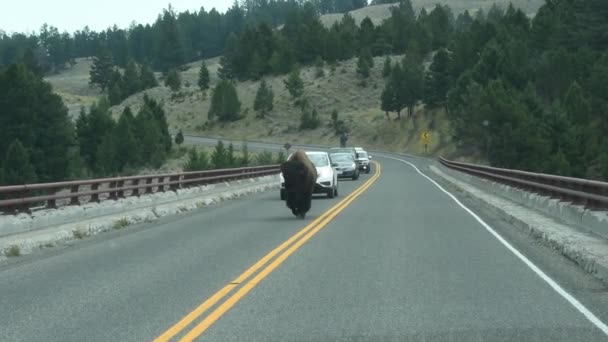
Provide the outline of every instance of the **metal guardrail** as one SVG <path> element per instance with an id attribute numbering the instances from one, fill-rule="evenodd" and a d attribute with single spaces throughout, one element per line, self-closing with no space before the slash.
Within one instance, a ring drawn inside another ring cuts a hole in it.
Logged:
<path id="1" fill-rule="evenodd" d="M 0 211 L 6 214 L 12 214 L 18 212 L 28 212 L 33 207 L 42 205 L 47 208 L 56 208 L 62 205 L 79 205 L 85 203 L 116 199 L 168 191 L 175 191 L 182 188 L 256 177 L 278 174 L 281 170 L 279 165 L 263 166 L 188 172 L 95 179 L 74 181 L 6 186 L 0 187 Z"/>
<path id="2" fill-rule="evenodd" d="M 466 163 L 450 161 L 440 156 L 439 160 L 441 164 L 452 169 L 488 179 L 530 191 L 536 192 L 576 204 L 583 205 L 591 209 L 608 209 L 608 183 L 591 180 L 515 170 L 478 165 Z"/>

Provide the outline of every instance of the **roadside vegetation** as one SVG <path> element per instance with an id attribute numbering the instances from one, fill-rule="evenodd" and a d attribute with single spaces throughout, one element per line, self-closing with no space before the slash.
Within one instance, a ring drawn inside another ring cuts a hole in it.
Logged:
<path id="1" fill-rule="evenodd" d="M 113 227 L 113 229 L 118 230 L 125 228 L 130 224 L 127 218 L 122 218 L 114 222 Z"/>
<path id="2" fill-rule="evenodd" d="M 19 246 L 15 245 L 11 245 L 5 252 L 6 256 L 9 257 L 16 257 L 21 255 L 21 252 Z"/>

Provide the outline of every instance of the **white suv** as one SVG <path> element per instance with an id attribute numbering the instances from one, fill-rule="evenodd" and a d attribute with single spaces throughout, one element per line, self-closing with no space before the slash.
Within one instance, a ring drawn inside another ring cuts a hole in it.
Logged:
<path id="1" fill-rule="evenodd" d="M 370 162 L 371 158 L 365 150 L 360 147 L 355 147 L 356 159 L 358 167 L 359 165 L 359 170 L 363 171 L 366 173 L 370 173 L 371 167 Z"/>
<path id="2" fill-rule="evenodd" d="M 338 172 L 332 167 L 331 161 L 327 152 L 307 151 L 306 154 L 311 161 L 315 165 L 317 172 L 317 180 L 313 192 L 314 194 L 322 193 L 326 194 L 328 198 L 333 198 L 338 195 Z M 286 199 L 284 179 L 281 173 L 280 178 L 281 183 L 280 196 L 282 200 Z"/>

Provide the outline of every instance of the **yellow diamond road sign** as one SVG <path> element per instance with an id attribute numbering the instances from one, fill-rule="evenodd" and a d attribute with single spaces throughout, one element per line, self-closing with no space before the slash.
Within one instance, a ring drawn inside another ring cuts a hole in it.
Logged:
<path id="1" fill-rule="evenodd" d="M 428 130 L 424 130 L 422 133 L 422 141 L 427 145 L 430 140 L 430 134 Z"/>

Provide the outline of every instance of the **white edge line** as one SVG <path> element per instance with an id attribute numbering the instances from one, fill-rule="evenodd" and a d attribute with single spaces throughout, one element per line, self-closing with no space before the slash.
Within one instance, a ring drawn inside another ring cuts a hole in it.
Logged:
<path id="1" fill-rule="evenodd" d="M 490 233 L 510 251 L 518 257 L 525 264 L 531 269 L 560 295 L 565 299 L 606 335 L 608 335 L 608 326 L 604 323 L 580 302 L 565 290 L 550 277 L 546 274 L 531 261 L 503 238 L 490 226 L 474 212 L 464 205 L 453 195 L 428 176 L 420 171 L 414 164 L 404 160 L 384 155 L 379 155 L 379 156 L 399 161 L 408 164 L 429 181 L 450 197 L 462 208 L 473 217 Z"/>

